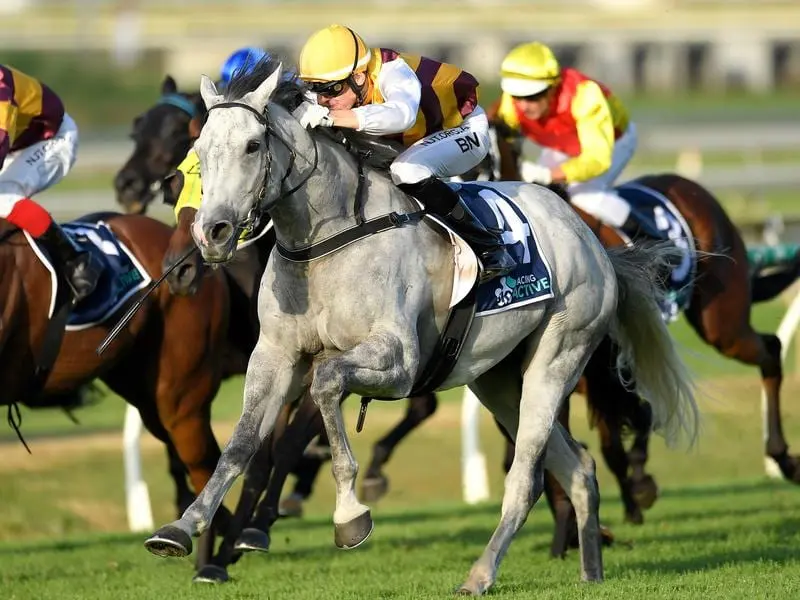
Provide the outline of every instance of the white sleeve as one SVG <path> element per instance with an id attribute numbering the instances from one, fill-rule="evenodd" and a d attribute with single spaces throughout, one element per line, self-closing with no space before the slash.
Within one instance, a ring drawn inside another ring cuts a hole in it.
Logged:
<path id="1" fill-rule="evenodd" d="M 359 122 L 358 130 L 372 135 L 386 135 L 405 132 L 413 126 L 416 120 L 421 96 L 421 84 L 415 73 L 403 59 L 399 57 L 382 65 L 377 78 L 376 84 L 385 102 L 380 104 L 372 104 L 352 109 Z"/>

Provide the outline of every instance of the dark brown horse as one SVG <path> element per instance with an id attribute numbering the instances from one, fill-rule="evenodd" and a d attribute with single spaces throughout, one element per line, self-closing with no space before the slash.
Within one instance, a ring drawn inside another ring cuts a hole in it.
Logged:
<path id="1" fill-rule="evenodd" d="M 205 278 L 194 297 L 175 297 L 165 289 L 153 293 L 129 324 L 101 356 L 95 351 L 117 318 L 113 314 L 98 324 L 79 330 L 67 330 L 60 340 L 51 333 L 60 330 L 49 328 L 48 310 L 52 287 L 50 273 L 37 257 L 23 234 L 5 221 L 0 221 L 0 296 L 3 308 L 0 329 L 0 384 L 3 388 L 2 404 L 21 403 L 32 407 L 57 404 L 58 398 L 68 398 L 94 379 L 101 379 L 112 390 L 138 409 L 144 424 L 154 436 L 164 442 L 188 474 L 192 486 L 197 492 L 203 488 L 214 470 L 220 450 L 210 425 L 210 404 L 217 392 L 221 381 L 220 354 L 228 324 L 228 302 L 227 287 L 220 274 L 214 273 Z M 148 217 L 107 213 L 82 217 L 81 222 L 95 222 L 101 218 L 136 258 L 153 280 L 161 275 L 161 261 L 172 233 L 171 227 Z M 41 359 L 59 342 L 58 354 L 46 380 L 36 377 L 37 368 L 45 365 Z M 208 560 L 213 546 L 213 533 L 201 540 L 200 565 Z"/>

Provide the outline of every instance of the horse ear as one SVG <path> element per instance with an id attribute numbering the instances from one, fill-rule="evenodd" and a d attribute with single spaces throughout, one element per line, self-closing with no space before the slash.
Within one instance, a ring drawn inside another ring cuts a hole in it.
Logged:
<path id="1" fill-rule="evenodd" d="M 200 93 L 207 110 L 213 106 L 221 102 L 223 99 L 222 95 L 218 93 L 216 86 L 208 76 L 204 75 L 201 78 Z"/>
<path id="2" fill-rule="evenodd" d="M 254 90 L 246 94 L 241 100 L 259 111 L 263 113 L 266 108 L 270 98 L 277 87 L 281 77 L 282 71 L 282 63 L 279 63 L 271 75 L 266 79 Z"/>
<path id="3" fill-rule="evenodd" d="M 177 86 L 176 82 L 173 77 L 167 74 L 162 84 L 161 91 L 162 95 L 174 94 L 177 93 Z"/>

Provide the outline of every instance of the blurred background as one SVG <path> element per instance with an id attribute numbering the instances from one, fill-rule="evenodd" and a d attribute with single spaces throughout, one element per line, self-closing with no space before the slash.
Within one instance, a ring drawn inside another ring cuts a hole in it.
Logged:
<path id="1" fill-rule="evenodd" d="M 719 193 L 750 241 L 761 241 L 767 223 L 769 235 L 777 233 L 800 239 L 800 227 L 792 224 L 800 210 L 790 191 L 800 183 L 800 3 L 793 0 L 478 0 L 427 2 L 415 0 L 367 0 L 359 2 L 252 0 L 3 0 L 0 4 L 4 32 L 0 40 L 0 59 L 42 78 L 62 96 L 80 128 L 83 142 L 75 172 L 63 183 L 43 196 L 54 211 L 75 207 L 79 212 L 110 200 L 110 177 L 129 151 L 126 136 L 133 117 L 156 101 L 164 74 L 175 77 L 182 89 L 197 90 L 201 73 L 217 76 L 222 61 L 234 48 L 252 44 L 264 46 L 294 62 L 307 35 L 332 22 L 343 22 L 358 31 L 370 44 L 388 46 L 452 62 L 474 73 L 482 83 L 482 104 L 487 105 L 498 95 L 498 68 L 504 54 L 516 44 L 537 38 L 553 46 L 563 63 L 580 68 L 611 87 L 627 102 L 640 126 L 640 148 L 624 179 L 640 173 L 671 169 L 696 178 Z M 60 198 L 71 189 L 80 195 Z"/>
<path id="2" fill-rule="evenodd" d="M 201 73 L 216 77 L 222 62 L 237 47 L 260 44 L 294 62 L 309 33 L 336 21 L 354 28 L 373 46 L 384 46 L 452 62 L 475 74 L 482 83 L 482 105 L 487 106 L 498 96 L 498 67 L 505 53 L 517 43 L 538 39 L 553 46 L 564 65 L 576 66 L 612 88 L 629 106 L 638 125 L 641 147 L 622 180 L 646 173 L 674 171 L 699 180 L 718 196 L 750 244 L 800 242 L 800 2 L 793 0 L 365 0 L 347 2 L 293 0 L 0 0 L 0 60 L 41 79 L 61 95 L 81 131 L 81 146 L 75 171 L 40 198 L 60 219 L 115 206 L 111 180 L 132 149 L 128 136 L 133 118 L 156 103 L 165 74 L 174 76 L 183 91 L 197 90 Z M 98 406 L 81 411 L 77 426 L 60 413 L 25 414 L 23 428 L 33 448 L 33 457 L 24 453 L 11 430 L 2 429 L 4 485 L 0 489 L 0 539 L 40 538 L 69 533 L 126 529 L 119 439 L 124 403 L 106 396 Z M 664 487 L 744 480 L 740 493 L 748 493 L 747 480 L 762 482 L 763 471 L 758 372 L 726 360 L 701 343 L 682 319 L 671 328 L 702 384 L 708 438 L 694 454 L 669 453 L 656 441 L 651 469 Z M 394 485 L 383 506 L 400 507 L 423 501 L 461 502 L 458 423 L 461 389 L 444 395 L 441 411 L 398 451 L 388 469 Z M 157 523 L 172 518 L 172 501 L 162 446 L 148 437 L 143 449 Z M 399 418 L 405 406 L 380 404 L 371 409 L 366 432 L 354 439 L 359 460 L 366 461 L 369 444 Z M 214 405 L 215 426 L 224 442 L 241 408 L 241 380 L 227 382 Z M 800 390 L 791 351 L 784 394 L 787 436 L 800 444 L 800 411 L 792 401 Z M 490 469 L 492 500 L 500 498 L 502 446 L 487 414 L 483 424 Z M 790 295 L 755 309 L 755 324 L 764 331 L 776 331 Z M 310 509 L 328 516 L 332 505 L 332 484 L 326 467 Z M 577 401 L 574 419 L 578 435 L 599 458 L 596 432 L 588 432 L 582 401 Z M 609 521 L 619 524 L 620 512 L 616 489 L 604 465 L 598 468 L 602 488 L 609 491 Z M 171 222 L 171 209 L 156 203 L 150 213 Z M 425 464 L 434 455 L 440 468 L 422 473 L 414 465 Z M 545 541 L 550 521 L 544 508 L 540 522 Z M 357 403 L 349 402 L 347 421 L 354 424 Z M 93 434 L 85 439 L 71 438 L 75 433 Z"/>

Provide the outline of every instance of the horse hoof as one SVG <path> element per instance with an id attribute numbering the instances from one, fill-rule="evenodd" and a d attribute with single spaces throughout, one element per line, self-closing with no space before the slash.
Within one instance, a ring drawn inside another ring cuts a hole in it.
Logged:
<path id="1" fill-rule="evenodd" d="M 456 596 L 468 596 L 472 597 L 481 596 L 485 594 L 488 588 L 481 584 L 473 586 L 469 584 L 465 583 L 458 588 L 455 593 Z"/>
<path id="2" fill-rule="evenodd" d="M 364 502 L 372 503 L 377 501 L 387 494 L 388 490 L 388 477 L 382 475 L 375 477 L 365 478 L 362 483 L 361 495 Z"/>
<path id="3" fill-rule="evenodd" d="M 270 536 L 265 532 L 255 528 L 245 528 L 238 538 L 234 546 L 234 550 L 242 552 L 268 552 L 270 545 Z"/>
<path id="4" fill-rule="evenodd" d="M 800 483 L 800 460 L 797 456 L 791 455 L 786 450 L 782 453 L 777 455 L 771 455 L 771 457 L 777 464 L 784 478 L 793 483 Z"/>
<path id="5" fill-rule="evenodd" d="M 346 523 L 340 524 L 335 524 L 335 545 L 341 549 L 353 549 L 359 546 L 369 538 L 374 528 L 374 524 L 369 509 L 365 513 Z"/>
<path id="6" fill-rule="evenodd" d="M 224 583 L 230 580 L 225 568 L 212 564 L 208 564 L 199 569 L 195 576 L 192 579 L 193 583 L 215 584 Z"/>
<path id="7" fill-rule="evenodd" d="M 646 510 L 652 507 L 658 497 L 658 487 L 651 475 L 646 475 L 641 479 L 632 483 L 632 497 L 641 508 Z"/>
<path id="8" fill-rule="evenodd" d="M 172 525 L 168 525 L 163 527 L 145 541 L 144 545 L 148 551 L 155 555 L 163 557 L 185 557 L 192 553 L 192 544 L 191 537 L 178 527 Z"/>

